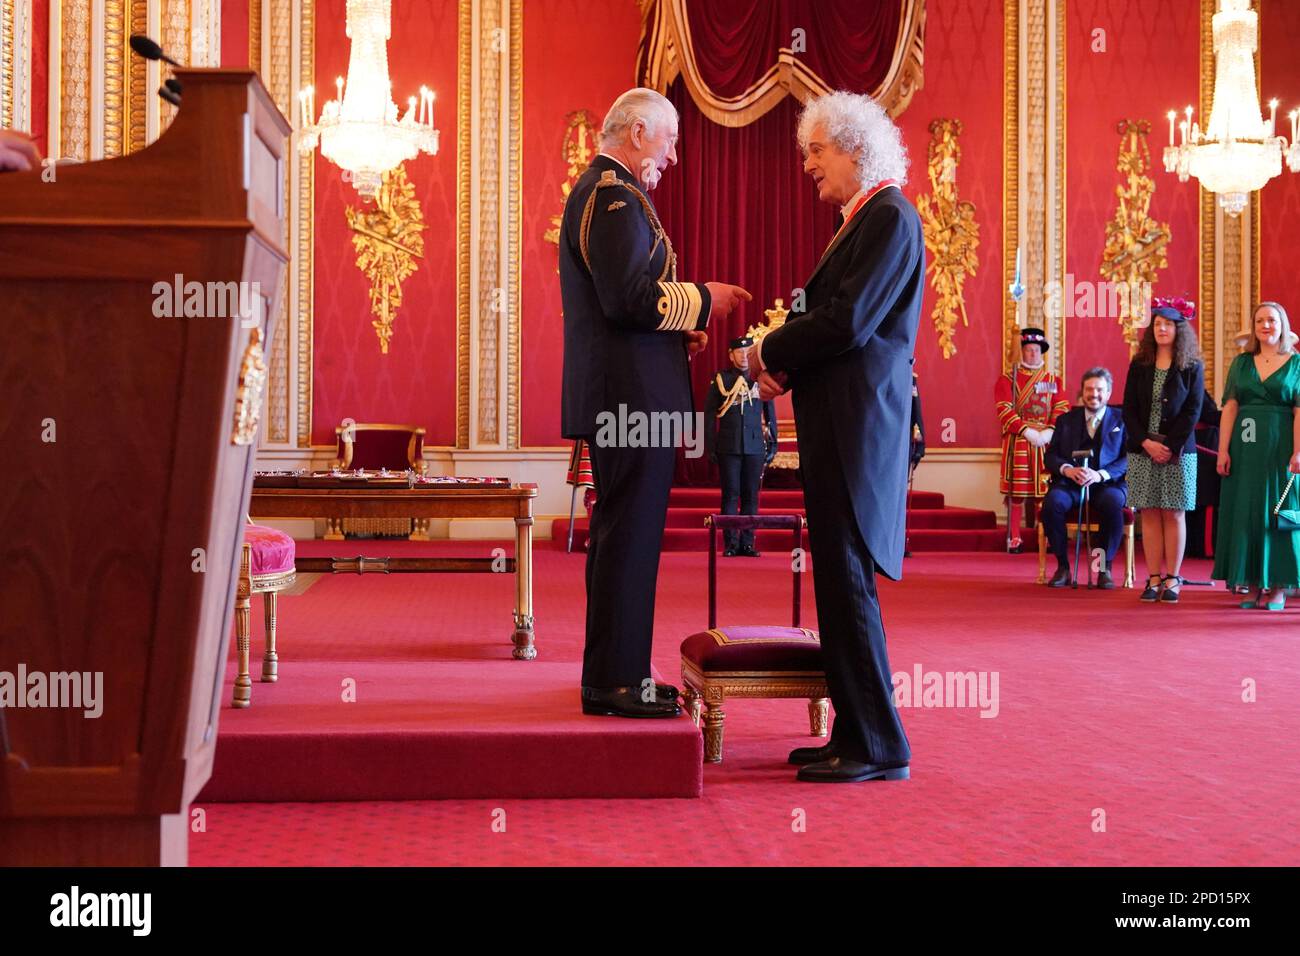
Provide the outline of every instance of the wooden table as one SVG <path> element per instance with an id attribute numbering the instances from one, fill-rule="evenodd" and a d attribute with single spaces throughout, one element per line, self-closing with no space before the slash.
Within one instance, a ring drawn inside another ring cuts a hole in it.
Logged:
<path id="1" fill-rule="evenodd" d="M 317 477 L 300 477 L 297 486 L 267 486 L 269 480 L 281 485 L 294 479 L 257 477 L 254 482 L 249 511 L 251 518 L 513 518 L 516 529 L 515 558 L 433 557 L 297 557 L 295 564 L 297 572 L 418 573 L 512 572 L 516 579 L 516 604 L 513 615 L 513 658 L 530 661 L 536 657 L 532 595 L 532 503 L 538 492 L 534 483 L 495 485 L 409 485 L 407 478 L 386 478 L 361 481 L 338 480 L 332 483 Z"/>

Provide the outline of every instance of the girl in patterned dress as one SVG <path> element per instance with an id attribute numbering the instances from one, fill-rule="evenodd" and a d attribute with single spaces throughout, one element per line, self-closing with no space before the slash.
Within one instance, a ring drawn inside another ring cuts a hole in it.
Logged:
<path id="1" fill-rule="evenodd" d="M 1180 575 L 1186 540 L 1185 512 L 1194 510 L 1197 475 L 1194 432 L 1204 395 L 1204 367 L 1197 338 L 1188 321 L 1194 316 L 1194 304 L 1183 299 L 1156 298 L 1152 302 L 1152 318 L 1129 368 L 1124 398 L 1124 414 L 1129 460 L 1128 468 L 1129 506 L 1140 510 L 1143 550 L 1148 572 L 1147 584 L 1139 600 L 1146 602 L 1178 603 L 1182 579 Z"/>

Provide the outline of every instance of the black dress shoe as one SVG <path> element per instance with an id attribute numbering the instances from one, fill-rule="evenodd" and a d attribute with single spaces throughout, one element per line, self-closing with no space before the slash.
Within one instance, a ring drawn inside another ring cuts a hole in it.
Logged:
<path id="1" fill-rule="evenodd" d="M 1059 565 L 1055 573 L 1048 583 L 1048 587 L 1057 588 L 1068 587 L 1072 582 L 1069 565 Z"/>
<path id="2" fill-rule="evenodd" d="M 723 553 L 723 557 L 735 557 L 738 553 L 737 549 L 733 548 L 726 548 Z"/>
<path id="3" fill-rule="evenodd" d="M 680 709 L 675 699 L 661 699 L 656 689 L 656 701 L 648 702 L 642 700 L 641 687 L 598 688 L 583 687 L 581 692 L 583 713 L 589 715 L 614 716 L 640 718 L 668 718 L 680 716 Z"/>
<path id="4" fill-rule="evenodd" d="M 761 557 L 760 553 L 752 545 L 738 550 L 739 555 L 747 557 Z"/>
<path id="5" fill-rule="evenodd" d="M 1098 572 L 1095 587 L 1099 589 L 1111 590 L 1117 588 L 1109 570 L 1103 569 Z"/>
<path id="6" fill-rule="evenodd" d="M 802 766 L 798 772 L 797 779 L 806 782 L 855 782 L 873 780 L 905 780 L 910 778 L 909 761 L 896 761 L 877 764 L 864 763 L 839 757 L 832 757 L 827 761 Z"/>
<path id="7" fill-rule="evenodd" d="M 825 762 L 835 755 L 833 743 L 828 743 L 819 747 L 807 747 L 797 748 L 791 751 L 788 758 L 789 763 L 797 765 L 804 765 Z"/>
<path id="8" fill-rule="evenodd" d="M 657 701 L 669 701 L 676 702 L 680 694 L 679 689 L 670 684 L 661 684 L 656 682 L 655 684 Z"/>

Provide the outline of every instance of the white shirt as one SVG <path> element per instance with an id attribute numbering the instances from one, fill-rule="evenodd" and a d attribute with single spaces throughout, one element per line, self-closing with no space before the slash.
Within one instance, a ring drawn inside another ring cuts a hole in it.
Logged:
<path id="1" fill-rule="evenodd" d="M 849 216 L 858 200 L 866 194 L 868 190 L 865 188 L 860 188 L 841 208 L 841 216 L 842 220 L 847 221 Z"/>
<path id="2" fill-rule="evenodd" d="M 607 153 L 602 151 L 597 154 L 614 162 L 626 171 L 630 175 L 634 175 L 630 169 L 618 159 Z"/>

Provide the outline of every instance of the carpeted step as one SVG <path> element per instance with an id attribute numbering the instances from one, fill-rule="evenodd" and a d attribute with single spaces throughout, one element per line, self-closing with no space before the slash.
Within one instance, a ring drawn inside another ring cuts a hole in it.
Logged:
<path id="1" fill-rule="evenodd" d="M 442 799 L 700 797 L 702 788 L 702 735 L 689 719 L 631 720 L 582 716 L 579 705 L 582 661 L 449 660 L 349 661 L 295 660 L 282 651 L 278 683 L 258 683 L 256 658 L 252 707 L 242 710 L 223 708 L 213 773 L 198 798 L 203 801 L 332 801 Z M 224 702 L 230 699 L 236 668 L 229 666 L 222 692 Z M 340 689 L 350 677 L 356 700 L 346 702 Z M 364 635 L 358 635 L 357 654 L 365 654 Z"/>
<path id="2" fill-rule="evenodd" d="M 674 487 L 670 494 L 669 507 L 718 509 L 720 502 L 720 489 L 716 487 Z M 760 508 L 779 512 L 785 509 L 802 510 L 803 493 L 801 489 L 778 489 L 764 487 L 760 493 Z M 909 508 L 938 509 L 946 507 L 943 493 L 925 491 L 913 491 L 909 498 Z"/>

